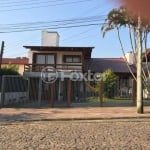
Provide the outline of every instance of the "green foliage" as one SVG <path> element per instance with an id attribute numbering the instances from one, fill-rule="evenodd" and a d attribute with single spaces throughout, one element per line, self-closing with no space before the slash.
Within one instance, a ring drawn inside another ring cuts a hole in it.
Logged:
<path id="1" fill-rule="evenodd" d="M 107 32 L 113 29 L 122 27 L 126 27 L 134 29 L 133 31 L 136 31 L 134 30 L 138 29 L 138 16 L 130 12 L 124 7 L 119 7 L 121 8 L 116 8 L 111 10 L 108 14 L 106 20 L 105 18 L 105 22 L 101 29 L 103 34 L 103 38 L 105 36 L 106 32 Z M 150 30 L 150 24 L 149 20 L 146 19 L 148 18 L 141 18 L 141 29 L 143 30 L 140 30 L 144 33 L 146 32 L 147 34 Z"/>
<path id="2" fill-rule="evenodd" d="M 86 100 L 86 102 L 91 103 L 99 103 L 99 101 L 98 97 L 87 97 Z"/>
<path id="3" fill-rule="evenodd" d="M 113 102 L 115 104 L 121 102 L 127 101 L 131 101 L 131 99 L 127 98 L 113 97 L 115 98 L 108 99 L 110 98 L 105 98 L 104 97 L 103 102 Z M 86 102 L 91 103 L 99 103 L 99 99 L 95 96 L 96 97 L 92 96 L 94 97 L 88 97 L 86 98 Z"/>
<path id="4" fill-rule="evenodd" d="M 111 69 L 108 69 L 102 73 L 103 87 L 104 96 L 108 98 L 113 98 L 115 95 L 115 90 L 117 86 L 117 82 L 118 78 L 113 72 Z"/>
<path id="5" fill-rule="evenodd" d="M 147 97 L 150 98 L 150 81 L 148 80 L 145 85 L 145 89 L 147 90 L 147 95 L 148 93 Z"/>
<path id="6" fill-rule="evenodd" d="M 19 75 L 18 70 L 18 66 L 13 64 L 11 64 L 7 65 L 7 66 L 0 69 L 0 75 Z"/>

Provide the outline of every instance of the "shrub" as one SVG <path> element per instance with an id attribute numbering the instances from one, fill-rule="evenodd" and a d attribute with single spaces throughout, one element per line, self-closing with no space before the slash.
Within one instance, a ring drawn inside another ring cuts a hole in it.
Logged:
<path id="1" fill-rule="evenodd" d="M 9 65 L 0 69 L 0 75 L 19 75 L 18 71 L 18 67 L 16 65 L 10 64 Z"/>
<path id="2" fill-rule="evenodd" d="M 102 73 L 103 79 L 103 86 L 104 96 L 108 98 L 113 98 L 115 95 L 115 89 L 117 86 L 117 82 L 118 78 L 113 72 L 111 69 L 108 69 Z"/>

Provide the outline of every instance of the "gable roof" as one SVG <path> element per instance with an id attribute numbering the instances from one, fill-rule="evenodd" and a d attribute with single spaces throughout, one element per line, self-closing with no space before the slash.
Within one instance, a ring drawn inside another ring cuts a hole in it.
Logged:
<path id="1" fill-rule="evenodd" d="M 111 70 L 115 73 L 121 74 L 123 73 L 130 74 L 130 72 L 127 66 L 126 61 L 122 58 L 92 58 L 92 59 L 88 61 L 87 69 L 92 71 L 93 72 L 101 72 L 101 73 L 105 71 L 107 69 L 113 69 Z M 136 73 L 135 65 L 130 65 L 131 68 L 134 73 Z"/>
<path id="2" fill-rule="evenodd" d="M 20 58 L 22 57 L 18 57 L 16 58 L 3 58 L 2 60 L 2 64 L 28 64 L 28 58 L 24 57 Z"/>

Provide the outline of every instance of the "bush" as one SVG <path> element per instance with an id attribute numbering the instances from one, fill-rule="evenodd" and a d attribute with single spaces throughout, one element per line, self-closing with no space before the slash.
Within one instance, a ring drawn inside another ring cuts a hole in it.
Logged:
<path id="1" fill-rule="evenodd" d="M 18 71 L 18 67 L 15 65 L 9 64 L 9 65 L 0 69 L 0 75 L 19 75 Z"/>
<path id="2" fill-rule="evenodd" d="M 103 86 L 104 96 L 107 98 L 113 98 L 115 95 L 115 90 L 117 86 L 117 82 L 118 78 L 113 72 L 111 69 L 107 69 L 106 71 L 102 73 L 103 79 Z"/>

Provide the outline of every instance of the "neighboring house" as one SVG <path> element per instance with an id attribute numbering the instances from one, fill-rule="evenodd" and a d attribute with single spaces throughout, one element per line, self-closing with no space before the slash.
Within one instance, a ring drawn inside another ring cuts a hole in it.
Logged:
<path id="1" fill-rule="evenodd" d="M 119 94 L 115 96 L 131 96 L 131 91 L 133 79 L 129 70 L 126 63 L 125 59 L 121 58 L 91 58 L 88 63 L 88 66 L 87 66 L 92 72 L 96 72 L 103 73 L 105 70 L 110 69 L 119 77 L 117 93 Z M 136 69 L 134 64 L 131 64 L 130 67 L 134 74 L 136 73 Z"/>
<path id="2" fill-rule="evenodd" d="M 2 67 L 7 67 L 7 66 L 12 64 L 13 65 L 14 65 L 18 67 L 18 70 L 19 74 L 23 75 L 24 69 L 24 65 L 27 64 L 28 64 L 28 58 L 24 57 L 18 57 L 16 58 L 3 58 L 2 61 Z"/>
<path id="3" fill-rule="evenodd" d="M 44 31 L 46 32 L 42 32 L 42 46 L 23 46 L 29 50 L 29 64 L 25 64 L 24 76 L 29 78 L 29 96 L 31 100 L 38 100 L 40 103 L 47 99 L 48 101 L 50 98 L 51 105 L 52 107 L 54 103 L 54 99 L 59 102 L 67 102 L 68 105 L 70 105 L 71 101 L 79 101 L 89 95 L 85 82 L 82 77 L 80 81 L 74 82 L 70 80 L 70 76 L 74 72 L 76 78 L 82 74 L 87 73 L 89 69 L 94 73 L 100 73 L 110 68 L 119 76 L 119 84 L 118 82 L 119 89 L 123 97 L 125 91 L 125 94 L 129 94 L 129 91 L 131 87 L 131 76 L 126 64 L 125 60 L 122 58 L 91 58 L 91 55 L 93 47 L 71 47 L 59 46 L 59 36 L 57 32 L 48 32 Z M 45 72 L 44 77 L 47 78 L 51 75 L 55 76 L 56 70 L 58 74 L 57 79 L 54 83 L 48 84 L 44 84 L 41 81 L 41 74 L 43 78 L 43 76 L 41 72 Z M 135 70 L 134 65 L 131 65 L 134 72 Z M 48 93 L 46 97 L 44 93 Z M 64 80 L 60 79 L 64 77 Z M 51 68 L 46 68 L 50 66 Z"/>
<path id="4" fill-rule="evenodd" d="M 143 64 L 142 62 L 144 70 L 148 78 L 149 76 L 150 78 L 150 49 L 148 49 L 145 54 L 144 52 L 142 58 Z"/>
<path id="5" fill-rule="evenodd" d="M 21 76 L 22 74 L 23 76 L 24 69 L 24 65 L 27 64 L 28 64 L 28 58 L 24 57 L 19 57 L 15 58 L 3 58 L 2 61 L 1 67 L 4 68 L 4 67 L 9 68 L 14 67 L 19 73 L 21 75 L 17 76 L 11 75 L 0 76 L 0 107 L 6 106 L 7 105 L 11 105 L 20 103 L 24 103 L 27 102 L 28 98 L 28 80 L 27 80 Z"/>

